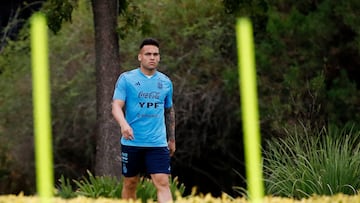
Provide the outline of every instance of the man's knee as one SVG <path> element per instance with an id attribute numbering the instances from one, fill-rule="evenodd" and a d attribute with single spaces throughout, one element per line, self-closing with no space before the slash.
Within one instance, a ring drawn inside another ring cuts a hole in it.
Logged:
<path id="1" fill-rule="evenodd" d="M 137 189 L 136 188 L 138 183 L 138 177 L 134 177 L 128 178 L 125 177 L 123 182 L 123 186 L 125 189 L 133 191 Z"/>
<path id="2" fill-rule="evenodd" d="M 166 174 L 154 174 L 150 177 L 152 177 L 152 180 L 156 188 L 168 188 L 169 186 L 169 176 Z"/>

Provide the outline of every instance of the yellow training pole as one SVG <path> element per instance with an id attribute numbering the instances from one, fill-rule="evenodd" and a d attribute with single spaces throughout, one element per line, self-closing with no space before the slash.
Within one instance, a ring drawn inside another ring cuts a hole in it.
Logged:
<path id="1" fill-rule="evenodd" d="M 48 45 L 47 26 L 45 17 L 42 14 L 38 13 L 32 16 L 31 21 L 31 47 L 32 69 L 33 99 L 33 108 L 34 128 L 35 146 L 36 174 L 37 192 L 41 199 L 44 200 L 51 198 L 53 194 L 54 185 L 52 145 L 51 119 L 50 104 L 49 78 L 48 55 Z"/>
<path id="2" fill-rule="evenodd" d="M 252 202 L 262 202 L 264 194 L 261 158 L 261 148 L 260 137 L 257 94 L 254 47 L 253 34 L 251 21 L 247 18 L 241 18 L 237 20 L 236 29 L 236 33 L 238 53 L 238 60 L 239 82 L 241 99 L 244 136 L 246 170 L 247 182 L 247 189 L 249 193 L 249 197 Z"/>

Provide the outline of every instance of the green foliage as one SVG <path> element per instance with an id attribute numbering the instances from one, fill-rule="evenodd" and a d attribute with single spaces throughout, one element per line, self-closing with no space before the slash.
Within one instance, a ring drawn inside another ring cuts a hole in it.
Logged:
<path id="1" fill-rule="evenodd" d="M 15 191 L 20 192 L 18 182 L 22 182 L 25 188 L 21 190 L 25 193 L 31 192 L 30 182 L 34 180 L 32 177 L 33 172 L 29 167 L 34 167 L 32 163 L 26 161 L 32 158 L 33 152 L 32 143 L 32 111 L 31 88 L 31 76 L 30 72 L 29 35 L 27 32 L 21 31 L 18 36 L 19 42 L 7 39 L 7 45 L 1 50 L 0 59 L 0 87 L 1 91 L 0 98 L 0 159 L 2 163 L 0 165 L 1 175 L 0 187 L 1 193 L 11 193 Z M 30 177 L 25 182 L 24 177 Z M 23 152 L 28 150 L 28 154 Z M 24 26 L 27 27 L 26 23 Z"/>
<path id="2" fill-rule="evenodd" d="M 75 8 L 76 8 L 77 4 L 77 0 L 48 0 L 50 1 L 46 1 L 43 7 L 43 9 L 45 12 L 48 21 L 48 25 L 51 30 L 55 33 L 59 32 L 63 23 L 63 22 L 70 21 L 71 23 L 72 17 L 72 13 Z"/>
<path id="3" fill-rule="evenodd" d="M 337 78 L 332 81 L 332 88 L 327 91 L 327 95 L 328 103 L 325 104 L 326 112 L 331 112 L 328 116 L 330 121 L 333 123 L 339 123 L 350 122 L 357 123 L 360 119 L 360 114 L 358 110 L 358 105 L 356 105 L 359 101 L 360 96 L 360 92 L 355 83 L 349 80 L 348 74 L 343 70 L 342 70 Z"/>
<path id="4" fill-rule="evenodd" d="M 136 192 L 137 198 L 140 198 L 144 203 L 148 201 L 149 200 L 156 200 L 157 198 L 157 194 L 156 189 L 153 185 L 151 180 L 147 178 L 142 177 L 140 178 L 140 182 L 137 186 L 137 190 Z"/>
<path id="5" fill-rule="evenodd" d="M 60 177 L 60 173 L 68 176 L 77 177 L 86 172 L 86 168 L 90 168 L 93 161 L 94 152 L 95 106 L 95 84 L 93 46 L 93 35 L 92 20 L 89 5 L 80 4 L 73 19 L 74 26 L 64 25 L 62 30 L 56 36 L 49 32 L 49 54 L 51 85 L 51 98 L 55 172 L 56 177 Z M 33 147 L 33 135 L 31 83 L 31 71 L 29 33 L 29 28 L 27 23 L 18 36 L 16 41 L 8 40 L 7 46 L 1 50 L 0 63 L 2 70 L 0 77 L 0 86 L 1 90 L 0 99 L 0 148 L 4 150 L 1 156 L 7 157 L 7 165 L 5 165 L 11 173 L 4 173 L 3 181 L 0 182 L 0 188 L 7 188 L 1 191 L 9 193 L 18 193 L 22 191 L 26 194 L 34 193 L 35 187 Z M 83 32 L 88 33 L 84 36 Z"/>
<path id="6" fill-rule="evenodd" d="M 360 189 L 360 182 L 358 178 L 360 174 L 359 170 L 360 164 L 360 130 L 354 130 L 353 126 L 345 126 L 341 129 L 335 126 L 329 126 L 327 129 L 323 128 L 318 132 L 314 132 L 302 125 L 303 128 L 292 131 L 287 131 L 287 136 L 283 138 L 272 139 L 267 141 L 264 151 L 264 168 L 266 191 L 269 195 L 297 198 L 309 197 L 315 194 L 320 195 L 334 195 L 338 193 L 353 195 Z"/>
<path id="7" fill-rule="evenodd" d="M 317 2 L 298 2 L 286 3 L 282 1 L 268 3 L 268 18 L 266 26 L 266 35 L 258 35 L 256 39 L 256 45 L 260 103 L 261 113 L 264 129 L 264 136 L 269 137 L 275 134 L 282 136 L 282 128 L 291 126 L 299 121 L 310 125 L 314 128 L 320 127 L 328 123 L 343 125 L 348 122 L 355 122 L 360 119 L 359 111 L 355 110 L 357 106 L 359 95 L 359 80 L 353 75 L 357 74 L 354 68 L 358 66 L 359 47 L 354 45 L 358 44 L 359 32 L 359 24 L 352 16 L 356 15 L 354 8 L 358 7 L 360 3 L 353 1 L 347 1 L 339 4 L 329 0 L 325 0 Z M 261 31 L 261 29 L 255 29 L 255 33 Z"/>
<path id="8" fill-rule="evenodd" d="M 116 178 L 112 177 L 104 176 L 96 177 L 92 175 L 90 171 L 88 171 L 88 178 L 84 177 L 80 180 L 79 181 L 75 180 L 74 181 L 78 189 L 76 192 L 77 195 L 95 198 L 102 197 L 112 198 L 121 197 L 121 194 L 122 186 L 118 180 Z"/>
<path id="9" fill-rule="evenodd" d="M 150 25 L 149 19 L 147 15 L 145 15 L 142 9 L 135 2 L 131 1 L 129 1 L 123 0 L 119 1 L 119 6 L 121 10 L 119 16 L 117 31 L 118 34 L 120 39 L 123 39 L 127 37 L 127 36 L 131 36 L 130 32 L 135 29 L 136 30 L 145 35 L 149 33 Z"/>
<path id="10" fill-rule="evenodd" d="M 55 168 L 55 177 L 59 177 L 64 174 L 67 177 L 76 178 L 86 174 L 86 169 L 91 168 L 95 155 L 95 138 L 96 114 L 96 92 L 95 64 L 93 46 L 94 41 L 92 16 L 91 11 L 91 5 L 84 1 L 80 1 L 77 8 L 73 13 L 72 24 L 67 23 L 63 25 L 61 30 L 55 35 L 50 34 L 49 45 L 50 53 L 49 58 L 51 70 L 51 96 L 53 133 Z"/>
<path id="11" fill-rule="evenodd" d="M 184 184 L 179 182 L 178 177 L 173 177 L 175 178 L 170 178 L 170 188 L 172 195 L 175 200 L 179 197 L 182 197 L 185 191 L 185 186 Z"/>
<path id="12" fill-rule="evenodd" d="M 69 180 L 63 176 L 59 179 L 59 183 L 58 188 L 56 195 L 63 198 L 73 198 L 78 196 L 82 196 L 94 198 L 104 197 L 107 198 L 121 198 L 121 193 L 123 185 L 121 181 L 114 177 L 102 176 L 95 176 L 89 171 L 87 171 L 88 177 L 83 176 L 80 180 L 72 180 L 75 186 L 73 187 Z M 141 177 L 136 191 L 137 197 L 141 199 L 144 203 L 148 200 L 157 200 L 157 192 L 151 180 L 147 178 Z M 176 177 L 174 178 L 170 178 L 170 189 L 175 200 L 178 196 L 182 196 L 185 190 L 185 186 L 179 183 Z M 75 191 L 73 188 L 76 188 Z"/>
<path id="13" fill-rule="evenodd" d="M 59 180 L 60 185 L 58 186 L 58 190 L 56 192 L 56 196 L 59 196 L 63 198 L 68 199 L 76 197 L 76 195 L 73 190 L 73 187 L 69 179 L 64 177 L 62 174 Z"/>

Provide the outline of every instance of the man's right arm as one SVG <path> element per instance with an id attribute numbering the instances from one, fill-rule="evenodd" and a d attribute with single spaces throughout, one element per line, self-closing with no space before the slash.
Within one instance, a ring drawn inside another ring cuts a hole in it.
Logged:
<path id="1" fill-rule="evenodd" d="M 114 99 L 112 105 L 112 113 L 115 119 L 119 125 L 121 129 L 121 133 L 124 138 L 127 139 L 134 139 L 133 135 L 133 131 L 131 127 L 129 125 L 125 118 L 125 115 L 123 109 L 125 105 L 125 101 L 121 100 L 118 100 Z"/>

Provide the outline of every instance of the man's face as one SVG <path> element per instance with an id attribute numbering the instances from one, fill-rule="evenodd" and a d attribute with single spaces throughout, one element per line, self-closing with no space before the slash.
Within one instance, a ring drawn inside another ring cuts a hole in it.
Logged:
<path id="1" fill-rule="evenodd" d="M 160 57 L 159 48 L 153 45 L 145 45 L 140 51 L 140 52 L 138 55 L 138 59 L 140 62 L 141 67 L 146 69 L 148 70 L 152 70 L 156 69 L 159 63 L 160 59 Z"/>

